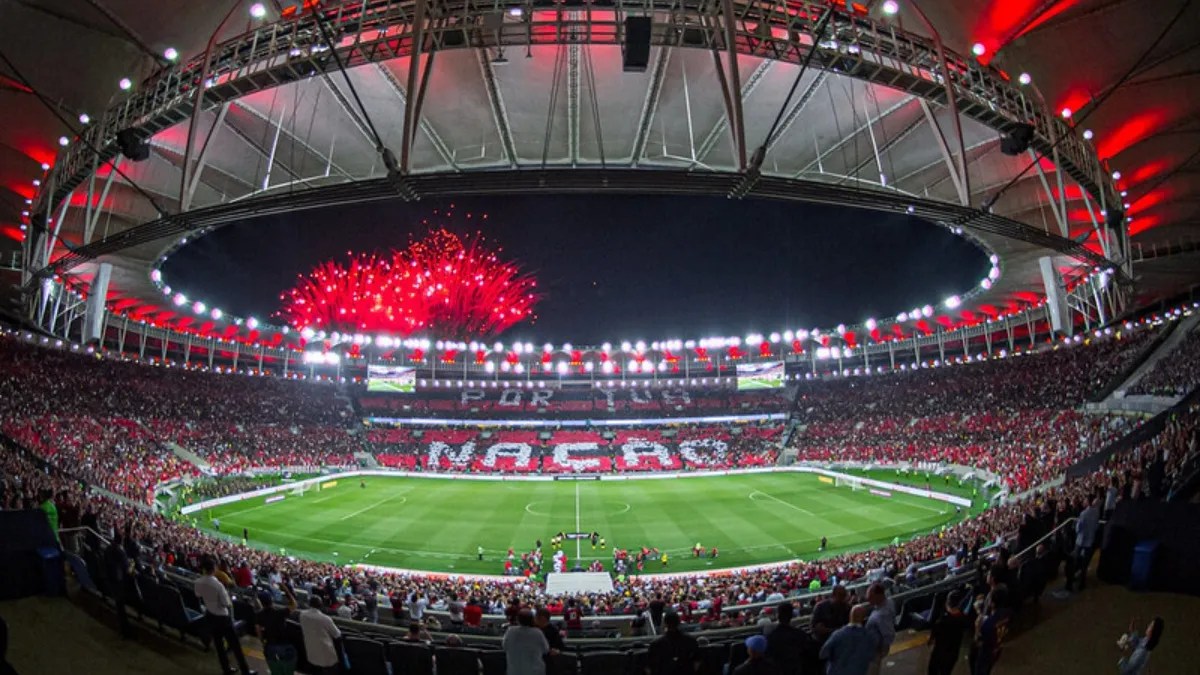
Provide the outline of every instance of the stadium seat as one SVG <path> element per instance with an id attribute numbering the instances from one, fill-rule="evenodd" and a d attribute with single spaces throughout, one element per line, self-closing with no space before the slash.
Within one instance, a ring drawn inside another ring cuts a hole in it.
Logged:
<path id="1" fill-rule="evenodd" d="M 308 663 L 302 630 L 297 620 L 290 619 L 285 622 L 285 637 L 288 643 L 294 645 L 297 651 L 297 670 L 301 672 L 306 672 L 311 669 L 311 664 Z"/>
<path id="2" fill-rule="evenodd" d="M 576 675 L 579 670 L 579 658 L 576 654 L 562 652 L 550 658 L 551 667 L 549 670 L 550 675 Z M 484 675 L 491 675 L 485 669 Z"/>
<path id="3" fill-rule="evenodd" d="M 731 671 L 746 661 L 748 657 L 748 651 L 744 642 L 740 640 L 738 640 L 730 644 L 728 654 L 728 663 Z"/>
<path id="4" fill-rule="evenodd" d="M 161 624 L 179 631 L 181 640 L 186 640 L 187 635 L 191 635 L 205 644 L 209 641 L 202 623 L 203 616 L 200 612 L 185 607 L 179 590 L 168 584 L 158 584 L 157 603 L 158 611 L 156 615 Z"/>
<path id="5" fill-rule="evenodd" d="M 508 657 L 504 657 L 504 651 L 488 650 L 479 652 L 479 662 L 484 665 L 484 675 L 504 675 L 508 673 L 509 667 Z M 575 674 L 575 670 L 570 670 L 571 675 Z"/>
<path id="6" fill-rule="evenodd" d="M 350 664 L 349 675 L 388 675 L 386 650 L 383 644 L 375 640 L 354 636 L 349 636 L 344 639 L 343 644 L 346 656 Z"/>
<path id="7" fill-rule="evenodd" d="M 625 672 L 629 657 L 625 653 L 613 651 L 597 651 L 595 652 L 586 652 L 581 655 L 580 663 L 582 670 L 582 675 L 606 675 L 619 674 Z"/>
<path id="8" fill-rule="evenodd" d="M 438 673 L 462 673 L 466 675 L 476 675 L 480 669 L 478 650 L 473 649 L 440 647 L 433 653 Z"/>
<path id="9" fill-rule="evenodd" d="M 416 643 L 392 642 L 387 645 L 388 660 L 391 664 L 393 673 L 400 673 L 404 675 L 433 675 L 433 650 L 425 645 Z"/>
<path id="10" fill-rule="evenodd" d="M 648 663 L 648 649 L 642 648 L 633 650 L 629 652 L 629 662 L 628 673 L 631 675 L 644 675 L 646 667 Z"/>
<path id="11" fill-rule="evenodd" d="M 722 675 L 729 651 L 726 645 L 722 644 L 709 644 L 700 646 L 700 654 L 702 661 L 702 675 Z"/>

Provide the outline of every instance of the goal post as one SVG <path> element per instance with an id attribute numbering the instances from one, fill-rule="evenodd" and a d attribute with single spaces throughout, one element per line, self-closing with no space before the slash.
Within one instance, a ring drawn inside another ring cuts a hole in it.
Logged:
<path id="1" fill-rule="evenodd" d="M 835 487 L 847 487 L 854 491 L 858 491 L 863 489 L 863 484 L 859 478 L 837 475 L 839 476 L 835 476 Z"/>

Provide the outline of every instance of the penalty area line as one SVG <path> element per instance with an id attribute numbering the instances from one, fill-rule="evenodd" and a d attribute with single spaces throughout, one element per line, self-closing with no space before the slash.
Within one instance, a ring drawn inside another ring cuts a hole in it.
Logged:
<path id="1" fill-rule="evenodd" d="M 358 510 L 339 519 L 341 522 L 362 514 L 386 503 L 398 497 L 402 498 L 401 505 L 407 501 L 407 497 L 402 495 L 396 495 L 370 505 L 362 509 Z"/>
<path id="2" fill-rule="evenodd" d="M 764 492 L 755 490 L 748 495 L 748 497 L 751 501 L 757 501 L 754 495 L 759 495 L 782 505 L 793 509 L 813 517 L 818 517 L 813 512 L 790 503 Z"/>

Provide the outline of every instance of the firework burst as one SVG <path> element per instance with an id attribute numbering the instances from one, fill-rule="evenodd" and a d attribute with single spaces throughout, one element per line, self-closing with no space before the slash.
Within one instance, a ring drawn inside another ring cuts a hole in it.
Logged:
<path id="1" fill-rule="evenodd" d="M 539 299 L 534 278 L 512 262 L 504 262 L 479 232 L 465 238 L 439 228 L 389 255 L 351 255 L 347 261 L 322 262 L 281 296 L 282 308 L 279 313 L 292 327 L 351 332 L 384 332 L 404 336 L 421 331 L 449 338 L 483 337 L 497 334 L 533 316 L 533 309 Z"/>

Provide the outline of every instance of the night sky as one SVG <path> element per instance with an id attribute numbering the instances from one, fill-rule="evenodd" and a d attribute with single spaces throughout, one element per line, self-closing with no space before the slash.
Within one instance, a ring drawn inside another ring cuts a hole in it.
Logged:
<path id="1" fill-rule="evenodd" d="M 440 224 L 463 234 L 480 229 L 493 244 L 503 247 L 502 258 L 521 262 L 536 275 L 543 295 L 535 322 L 515 326 L 503 337 L 525 341 L 585 344 L 624 340 L 683 339 L 836 325 L 889 316 L 972 289 L 989 271 L 986 256 L 972 244 L 920 219 L 830 206 L 722 198 L 614 196 L 521 196 L 385 203 L 268 217 L 229 226 L 194 242 L 172 256 L 164 267 L 165 281 L 188 296 L 237 315 L 267 318 L 279 309 L 279 294 L 316 263 L 353 251 L 390 250 Z"/>

